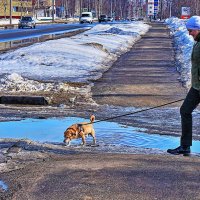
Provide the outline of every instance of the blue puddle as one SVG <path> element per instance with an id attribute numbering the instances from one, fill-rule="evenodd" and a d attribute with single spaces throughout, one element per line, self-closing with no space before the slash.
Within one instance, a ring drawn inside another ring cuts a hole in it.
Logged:
<path id="1" fill-rule="evenodd" d="M 130 147 L 151 148 L 163 150 L 167 150 L 169 148 L 176 148 L 179 144 L 179 137 L 155 135 L 144 133 L 144 129 L 121 125 L 117 123 L 111 122 L 101 122 L 99 123 L 95 123 L 94 126 L 96 133 L 97 143 L 101 145 L 105 145 L 126 146 Z M 67 117 L 65 118 L 36 119 L 29 119 L 18 121 L 0 122 L 0 137 L 3 138 L 29 139 L 36 141 L 43 142 L 57 142 L 59 143 L 63 141 L 63 134 L 67 127 L 75 123 L 86 122 L 90 121 L 87 119 L 72 117 Z M 192 152 L 196 153 L 200 153 L 200 141 L 193 141 Z M 81 139 L 71 141 L 71 145 L 77 145 L 81 143 Z M 92 138 L 88 137 L 86 142 L 92 142 Z"/>
<path id="2" fill-rule="evenodd" d="M 8 191 L 8 186 L 2 181 L 0 179 L 0 188 L 1 188 L 6 191 L 7 189 Z"/>

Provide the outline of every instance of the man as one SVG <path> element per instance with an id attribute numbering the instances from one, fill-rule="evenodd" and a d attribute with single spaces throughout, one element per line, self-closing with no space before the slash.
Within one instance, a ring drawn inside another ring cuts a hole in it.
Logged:
<path id="1" fill-rule="evenodd" d="M 167 152 L 172 154 L 177 155 L 181 154 L 186 155 L 190 154 L 191 150 L 190 151 L 190 146 L 192 146 L 192 114 L 193 110 L 197 107 L 200 102 L 200 16 L 193 16 L 187 21 L 186 26 L 187 29 L 190 35 L 194 38 L 195 42 L 194 46 L 193 47 L 191 58 L 192 65 L 191 72 L 191 87 L 180 109 L 181 119 L 182 129 L 182 133 L 179 147 L 175 149 L 168 149 Z"/>

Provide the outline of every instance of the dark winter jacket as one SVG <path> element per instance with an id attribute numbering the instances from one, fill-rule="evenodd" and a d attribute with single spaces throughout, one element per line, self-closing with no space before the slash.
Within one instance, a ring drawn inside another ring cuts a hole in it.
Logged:
<path id="1" fill-rule="evenodd" d="M 196 43 L 194 44 L 191 58 L 192 64 L 191 74 L 192 76 L 192 86 L 193 88 L 199 90 L 200 92 L 200 34 L 199 34 L 196 39 Z"/>

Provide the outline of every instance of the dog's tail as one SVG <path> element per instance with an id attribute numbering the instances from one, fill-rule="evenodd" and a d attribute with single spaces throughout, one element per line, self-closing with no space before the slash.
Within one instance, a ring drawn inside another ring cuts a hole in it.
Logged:
<path id="1" fill-rule="evenodd" d="M 91 115 L 90 120 L 92 124 L 95 120 L 95 116 L 93 115 Z"/>

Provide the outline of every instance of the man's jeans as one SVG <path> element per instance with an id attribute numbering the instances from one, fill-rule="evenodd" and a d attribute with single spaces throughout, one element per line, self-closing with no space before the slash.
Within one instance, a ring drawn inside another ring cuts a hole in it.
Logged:
<path id="1" fill-rule="evenodd" d="M 190 88 L 190 89 L 180 109 L 181 118 L 182 130 L 181 142 L 181 146 L 192 146 L 192 114 L 193 110 L 197 107 L 200 102 L 200 91 L 193 88 Z"/>

